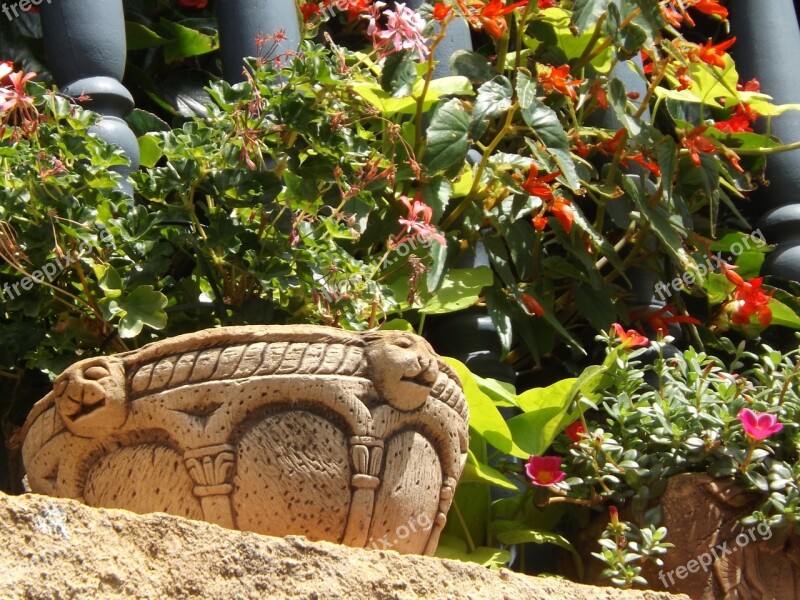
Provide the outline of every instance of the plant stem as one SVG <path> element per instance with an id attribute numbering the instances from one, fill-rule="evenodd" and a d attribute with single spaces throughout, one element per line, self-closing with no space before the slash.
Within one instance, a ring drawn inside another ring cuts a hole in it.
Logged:
<path id="1" fill-rule="evenodd" d="M 518 103 L 514 103 L 508 111 L 504 125 L 489 145 L 484 151 L 482 159 L 475 172 L 473 183 L 469 192 L 465 198 L 441 224 L 441 229 L 446 230 L 463 212 L 473 201 L 479 187 L 481 179 L 492 153 L 505 137 L 510 129 L 515 114 L 519 107 Z"/>

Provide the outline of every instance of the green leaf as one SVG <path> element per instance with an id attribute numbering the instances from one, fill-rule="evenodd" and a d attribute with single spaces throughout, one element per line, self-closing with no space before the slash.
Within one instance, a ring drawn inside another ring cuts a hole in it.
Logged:
<path id="1" fill-rule="evenodd" d="M 522 393 L 517 399 L 520 408 L 526 412 L 509 420 L 508 424 L 514 443 L 531 455 L 542 455 L 572 418 L 569 412 L 570 405 L 579 392 L 589 397 L 593 396 L 595 389 L 607 367 L 598 365 L 591 365 L 577 378 L 565 379 L 545 388 L 535 388 Z"/>
<path id="2" fill-rule="evenodd" d="M 495 405 L 505 407 L 518 407 L 515 389 L 513 384 L 489 378 L 484 378 L 473 374 L 474 377 L 479 387 L 485 394 L 491 398 Z"/>
<path id="3" fill-rule="evenodd" d="M 522 458 L 526 458 L 530 455 L 518 447 L 513 442 L 509 428 L 505 420 L 491 399 L 481 390 L 472 374 L 464 364 L 454 358 L 444 357 L 445 361 L 454 368 L 461 382 L 470 413 L 470 427 L 487 441 L 500 451 Z"/>
<path id="4" fill-rule="evenodd" d="M 208 35 L 163 18 L 159 24 L 172 34 L 173 37 L 164 45 L 164 57 L 166 62 L 172 62 L 179 59 L 205 54 L 216 50 L 219 46 L 218 34 Z"/>
<path id="5" fill-rule="evenodd" d="M 558 165 L 570 188 L 577 191 L 580 187 L 580 183 L 574 162 L 569 151 L 569 141 L 565 130 L 555 112 L 536 97 L 536 85 L 525 73 L 519 73 L 517 86 L 518 96 L 523 118 L 528 125 L 532 128 L 534 133 L 547 148 Z"/>
<path id="6" fill-rule="evenodd" d="M 771 324 L 784 326 L 796 329 L 800 329 L 800 317 L 787 305 L 774 298 L 771 298 L 768 304 L 768 306 L 772 312 L 772 320 Z"/>
<path id="7" fill-rule="evenodd" d="M 131 338 L 139 335 L 145 325 L 157 330 L 163 329 L 167 323 L 167 315 L 163 309 L 167 306 L 168 301 L 166 296 L 160 292 L 156 292 L 152 285 L 141 285 L 121 300 L 111 299 L 105 299 L 101 300 L 101 306 L 105 303 L 104 312 L 122 317 L 119 324 L 119 333 L 122 338 Z"/>
<path id="8" fill-rule="evenodd" d="M 138 138 L 140 157 L 140 165 L 147 168 L 154 168 L 163 155 L 161 144 L 161 139 L 154 135 L 147 134 Z"/>
<path id="9" fill-rule="evenodd" d="M 572 22 L 577 28 L 580 33 L 584 32 L 588 28 L 596 24 L 599 18 L 607 8 L 609 0 L 576 0 L 572 12 Z"/>
<path id="10" fill-rule="evenodd" d="M 366 101 L 378 110 L 384 116 L 392 116 L 396 114 L 415 114 L 417 109 L 417 98 L 422 92 L 424 82 L 420 80 L 415 85 L 412 94 L 401 98 L 395 98 L 375 83 L 370 81 L 357 81 L 349 84 L 352 89 Z M 474 95 L 474 91 L 470 82 L 467 78 L 459 76 L 450 76 L 432 80 L 423 102 L 423 112 L 429 111 L 433 105 L 445 95 Z"/>
<path id="11" fill-rule="evenodd" d="M 128 51 L 137 50 L 163 45 L 169 41 L 160 36 L 150 29 L 141 24 L 129 21 L 125 21 L 125 33 Z"/>
<path id="12" fill-rule="evenodd" d="M 469 128 L 469 116 L 460 100 L 452 99 L 435 110 L 427 131 L 428 143 L 423 162 L 427 168 L 429 174 L 447 170 L 455 165 L 463 165 L 469 148 L 468 132 Z"/>
<path id="13" fill-rule="evenodd" d="M 508 545 L 512 545 L 528 543 L 543 544 L 552 544 L 570 552 L 574 560 L 579 579 L 583 579 L 583 564 L 580 556 L 574 547 L 567 539 L 560 535 L 555 533 L 528 528 L 524 524 L 516 522 L 506 522 L 500 521 L 495 523 L 496 535 L 497 539 L 502 543 Z"/>
<path id="14" fill-rule="evenodd" d="M 389 56 L 385 61 L 380 81 L 382 89 L 394 98 L 399 98 L 410 95 L 418 78 L 415 62 L 408 52 L 396 52 Z"/>
<path id="15" fill-rule="evenodd" d="M 495 568 L 507 565 L 511 560 L 512 557 L 509 551 L 490 547 L 482 546 L 476 547 L 473 552 L 469 552 L 467 548 L 466 542 L 455 537 L 442 535 L 435 554 L 437 558 L 456 560 L 477 563 L 483 566 Z"/>
<path id="16" fill-rule="evenodd" d="M 490 267 L 482 266 L 481 267 L 460 269 L 450 269 L 446 275 L 439 290 L 419 311 L 424 314 L 444 314 L 468 308 L 476 303 L 483 288 L 493 283 L 493 275 Z"/>
<path id="17" fill-rule="evenodd" d="M 513 89 L 507 78 L 500 76 L 483 84 L 478 90 L 472 115 L 472 121 L 473 137 L 477 139 L 486 127 L 485 121 L 496 118 L 508 111 L 512 104 Z"/>
<path id="18" fill-rule="evenodd" d="M 490 466 L 480 462 L 471 451 L 469 451 L 465 467 L 459 482 L 462 483 L 473 483 L 490 484 L 501 488 L 518 491 L 518 486 L 510 481 L 499 471 Z"/>

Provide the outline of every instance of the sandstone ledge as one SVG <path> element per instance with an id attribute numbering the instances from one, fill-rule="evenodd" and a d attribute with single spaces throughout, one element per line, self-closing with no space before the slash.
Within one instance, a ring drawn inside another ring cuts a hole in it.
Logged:
<path id="1" fill-rule="evenodd" d="M 668 600 L 680 597 L 660 592 L 621 592 L 608 588 L 595 588 L 547 578 L 532 578 L 507 571 L 491 572 L 476 565 L 418 556 L 402 556 L 393 552 L 357 550 L 328 543 L 312 543 L 301 537 L 275 538 L 223 529 L 217 526 L 161 514 L 139 515 L 125 511 L 89 508 L 77 502 L 35 495 L 7 496 L 0 494 L 0 597 L 34 599 L 57 598 L 214 598 L 237 599 L 254 598 L 354 599 L 471 599 Z"/>

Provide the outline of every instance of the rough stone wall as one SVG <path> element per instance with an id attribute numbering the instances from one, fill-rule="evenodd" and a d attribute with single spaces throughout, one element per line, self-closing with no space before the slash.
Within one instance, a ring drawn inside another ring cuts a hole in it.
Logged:
<path id="1" fill-rule="evenodd" d="M 381 599 L 560 600 L 667 600 L 687 597 L 655 592 L 622 592 L 607 588 L 593 588 L 556 579 L 537 579 L 505 571 L 493 572 L 474 564 L 380 551 L 355 549 L 324 542 L 312 543 L 301 537 L 272 538 L 163 514 L 140 515 L 120 510 L 91 508 L 71 500 L 34 495 L 8 496 L 0 494 L 0 598 L 20 599 L 189 598 L 260 599 Z"/>

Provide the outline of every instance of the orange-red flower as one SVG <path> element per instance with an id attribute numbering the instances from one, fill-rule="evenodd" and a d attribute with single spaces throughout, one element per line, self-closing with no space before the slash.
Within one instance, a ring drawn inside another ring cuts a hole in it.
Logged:
<path id="1" fill-rule="evenodd" d="M 701 46 L 697 46 L 689 51 L 689 57 L 695 62 L 703 62 L 710 65 L 725 68 L 724 58 L 727 49 L 731 47 L 736 41 L 735 36 L 714 46 L 710 37 L 705 44 Z"/>
<path id="2" fill-rule="evenodd" d="M 558 0 L 538 0 L 538 7 L 540 10 L 548 8 L 557 7 L 558 3 Z"/>
<path id="3" fill-rule="evenodd" d="M 714 123 L 713 127 L 725 133 L 732 134 L 730 133 L 752 132 L 751 120 L 745 112 L 737 110 L 735 114 L 728 119 Z"/>
<path id="4" fill-rule="evenodd" d="M 759 323 L 765 327 L 771 323 L 772 317 L 772 312 L 768 304 L 774 293 L 766 294 L 762 288 L 763 277 L 753 278 L 746 281 L 734 271 L 734 267 L 723 262 L 720 267 L 727 279 L 736 286 L 734 291 L 732 300 L 728 303 L 731 309 L 731 320 L 734 324 L 743 325 L 749 324 L 753 316 L 757 317 Z"/>
<path id="5" fill-rule="evenodd" d="M 574 87 L 579 86 L 584 80 L 579 80 L 567 81 L 570 74 L 570 66 L 565 64 L 559 67 L 555 67 L 551 65 L 545 65 L 540 68 L 538 74 L 538 81 L 547 92 L 556 91 L 575 100 L 577 96 Z"/>
<path id="6" fill-rule="evenodd" d="M 548 184 L 558 176 L 561 172 L 557 172 L 538 177 L 539 169 L 533 162 L 530 167 L 529 173 L 525 181 L 522 185 L 523 189 L 529 194 L 540 198 L 546 201 L 554 201 L 553 193 L 551 188 Z"/>
<path id="7" fill-rule="evenodd" d="M 622 160 L 626 162 L 632 161 L 647 169 L 657 177 L 661 176 L 661 171 L 658 165 L 653 161 L 646 159 L 642 152 L 636 152 L 638 153 L 624 155 Z"/>
<path id="8" fill-rule="evenodd" d="M 632 329 L 627 331 L 618 323 L 614 323 L 613 327 L 623 347 L 630 348 L 640 346 L 645 346 L 649 344 L 649 339 L 635 330 Z"/>
<path id="9" fill-rule="evenodd" d="M 697 325 L 701 324 L 699 320 L 694 317 L 676 314 L 677 310 L 670 304 L 668 304 L 657 310 L 637 311 L 631 315 L 635 320 L 644 322 L 654 331 L 666 336 L 669 332 L 668 325 L 675 323 L 681 323 Z"/>
<path id="10" fill-rule="evenodd" d="M 504 17 L 516 9 L 527 5 L 527 0 L 521 0 L 510 5 L 506 6 L 502 0 L 489 0 L 488 4 L 479 0 L 471 3 L 471 9 L 466 6 L 465 0 L 458 0 L 459 6 L 473 26 L 482 26 L 485 31 L 493 38 L 498 39 L 503 36 L 507 28 L 507 23 Z"/>
<path id="11" fill-rule="evenodd" d="M 703 134 L 706 130 L 708 126 L 700 126 L 695 128 L 683 139 L 683 145 L 690 153 L 691 158 L 696 167 L 701 167 L 701 159 L 700 152 L 711 153 L 716 152 L 716 146 L 707 138 Z"/>
<path id="12" fill-rule="evenodd" d="M 444 21 L 450 12 L 452 7 L 443 3 L 439 2 L 434 5 L 433 10 L 433 18 L 439 21 Z"/>
<path id="13" fill-rule="evenodd" d="M 532 221 L 535 229 L 540 232 L 546 227 L 547 223 L 546 213 L 551 214 L 559 221 L 566 233 L 570 233 L 575 217 L 575 212 L 570 201 L 562 197 L 554 197 L 553 201 L 546 201 L 542 212 L 533 217 Z"/>
<path id="14" fill-rule="evenodd" d="M 677 11 L 671 6 L 668 4 L 666 4 L 661 6 L 662 15 L 665 21 L 676 29 L 680 28 L 684 19 L 684 14 Z"/>
<path id="15" fill-rule="evenodd" d="M 728 18 L 728 9 L 723 6 L 719 5 L 719 0 L 695 0 L 691 3 L 690 7 L 706 15 L 718 16 L 723 19 Z"/>
<path id="16" fill-rule="evenodd" d="M 304 22 L 308 22 L 314 15 L 320 15 L 320 5 L 316 2 L 307 2 L 299 6 L 299 9 L 303 18 Z"/>
<path id="17" fill-rule="evenodd" d="M 583 424 L 580 420 L 576 420 L 565 428 L 564 433 L 574 442 L 579 442 L 582 438 L 583 435 L 587 433 L 586 429 Z"/>
<path id="18" fill-rule="evenodd" d="M 545 310 L 537 300 L 532 296 L 525 293 L 521 293 L 521 299 L 523 304 L 528 313 L 534 316 L 540 317 L 545 315 Z"/>

